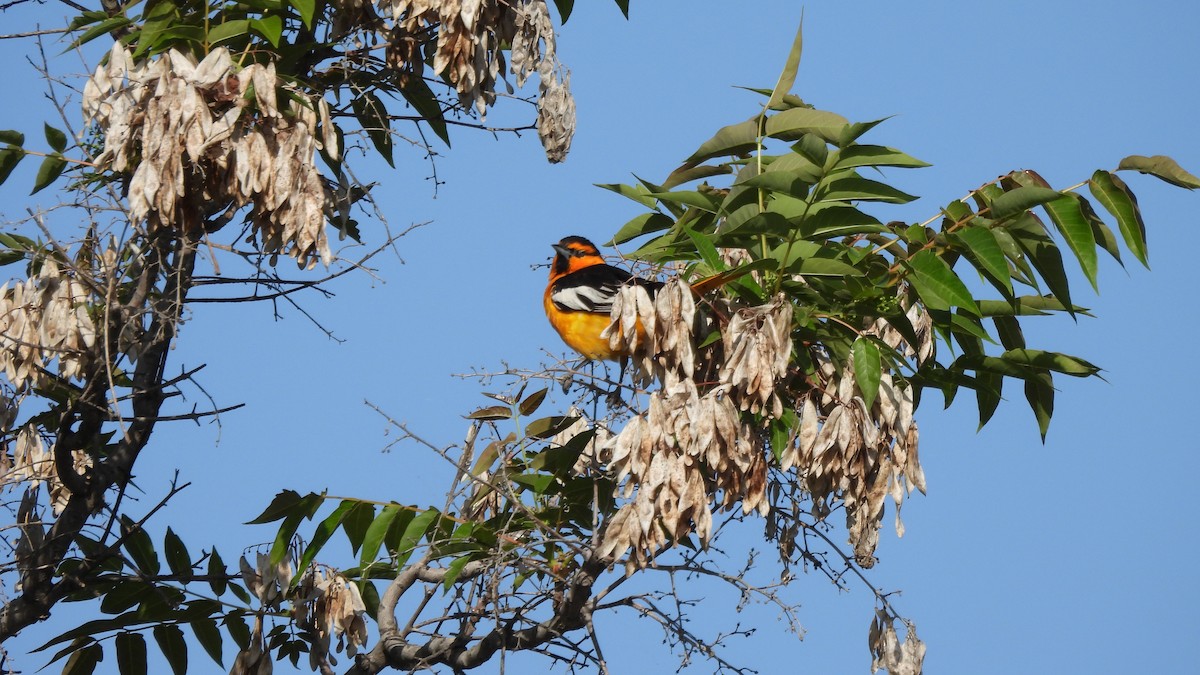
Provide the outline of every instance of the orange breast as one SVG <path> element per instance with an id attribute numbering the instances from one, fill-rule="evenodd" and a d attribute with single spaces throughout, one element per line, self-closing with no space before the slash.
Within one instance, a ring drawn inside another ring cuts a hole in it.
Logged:
<path id="1" fill-rule="evenodd" d="M 610 322 L 610 315 L 585 312 L 561 311 L 554 306 L 548 291 L 544 298 L 544 307 L 551 324 L 567 345 L 589 359 L 617 360 L 621 355 L 612 350 L 607 339 L 599 337 Z"/>

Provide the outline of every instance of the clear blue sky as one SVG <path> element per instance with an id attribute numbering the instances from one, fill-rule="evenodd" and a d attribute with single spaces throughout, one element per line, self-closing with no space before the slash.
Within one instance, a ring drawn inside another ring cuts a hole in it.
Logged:
<path id="1" fill-rule="evenodd" d="M 155 522 L 181 531 L 194 551 L 214 541 L 231 560 L 242 547 L 271 539 L 271 529 L 243 527 L 283 487 L 439 506 L 448 469 L 414 444 L 380 452 L 390 440 L 384 420 L 362 403 L 366 398 L 440 445 L 459 441 L 468 424 L 460 416 L 480 402 L 478 383 L 451 376 L 471 369 L 530 368 L 565 349 L 541 317 L 540 300 L 550 243 L 570 233 L 605 240 L 637 211 L 632 204 L 592 184 L 662 178 L 719 127 L 751 116 L 758 99 L 733 85 L 772 87 L 795 31 L 800 3 L 633 0 L 628 23 L 609 0 L 581 1 L 560 36 L 559 56 L 571 69 L 580 127 L 566 164 L 547 166 L 533 135 L 514 140 L 458 131 L 436 166 L 442 184 L 435 197 L 420 155 L 397 149 L 399 170 L 367 171 L 393 229 L 431 221 L 399 242 L 400 256 L 383 258 L 377 282 L 361 276 L 338 281 L 336 299 L 307 298 L 304 308 L 346 342 L 336 344 L 289 307 L 276 322 L 268 305 L 198 306 L 182 332 L 174 367 L 208 364 L 201 381 L 219 404 L 247 403 L 216 426 L 162 427 L 138 468 L 148 509 L 178 467 L 192 485 Z M 1197 400 L 1195 236 L 1200 196 L 1132 175 L 1147 223 L 1152 271 L 1104 261 L 1097 298 L 1077 276 L 1078 302 L 1093 309 L 1098 319 L 1050 320 L 1027 331 L 1030 343 L 1079 355 L 1103 367 L 1107 382 L 1060 379 L 1054 421 L 1045 445 L 1019 392 L 979 434 L 971 400 L 943 413 L 936 394 L 918 412 L 929 493 L 906 504 L 903 540 L 886 527 L 872 579 L 885 590 L 903 590 L 896 603 L 928 643 L 927 673 L 1075 673 L 1183 672 L 1193 668 L 1200 621 L 1193 477 L 1200 475 L 1200 445 L 1193 430 Z M 1168 154 L 1200 173 L 1200 138 L 1197 131 L 1200 5 L 1186 0 L 971 3 L 837 0 L 805 3 L 805 49 L 795 92 L 817 106 L 860 121 L 895 115 L 867 137 L 933 163 L 932 168 L 888 176 L 922 200 L 886 217 L 920 221 L 984 181 L 1017 168 L 1034 168 L 1058 187 L 1073 184 L 1129 154 Z M 764 672 L 861 673 L 869 670 L 866 639 L 873 598 L 862 589 L 840 594 L 822 577 L 809 575 L 790 587 L 808 634 L 802 643 L 780 631 L 771 612 L 752 610 L 744 620 L 763 629 L 729 648 L 726 658 Z M 611 621 L 600 628 L 615 673 L 674 672 L 676 663 L 647 622 Z M 47 113 L 32 71 L 19 56 L 25 43 L 0 42 L 8 83 L 0 124 L 36 136 Z M 711 594 L 693 615 L 701 634 L 730 628 L 734 599 Z M 0 216 L 9 221 L 23 215 L 32 166 L 0 188 Z M 51 623 L 5 644 L 27 673 L 43 662 L 20 653 L 67 625 Z M 29 27 L 32 15 L 55 18 L 66 11 L 53 4 L 0 15 L 0 34 Z M 501 103 L 493 121 L 524 113 L 523 107 Z M 197 650 L 194 672 L 208 672 L 209 661 Z M 364 222 L 364 235 L 374 242 L 381 233 Z M 445 265 L 464 270 L 448 280 Z M 703 662 L 687 672 L 711 672 Z"/>

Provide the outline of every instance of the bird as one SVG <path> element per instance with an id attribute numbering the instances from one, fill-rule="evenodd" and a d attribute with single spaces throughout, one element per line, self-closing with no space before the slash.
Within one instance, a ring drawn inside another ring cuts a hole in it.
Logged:
<path id="1" fill-rule="evenodd" d="M 611 321 L 610 314 L 614 299 L 623 286 L 631 285 L 643 287 L 651 297 L 663 286 L 662 282 L 636 276 L 625 270 L 605 263 L 598 248 L 588 239 L 578 236 L 567 236 L 552 246 L 555 252 L 543 300 L 545 313 L 550 323 L 567 345 L 588 359 L 617 361 L 629 356 L 628 352 L 612 348 L 607 337 L 600 337 Z M 639 321 L 638 330 L 638 342 L 643 343 L 645 335 Z"/>

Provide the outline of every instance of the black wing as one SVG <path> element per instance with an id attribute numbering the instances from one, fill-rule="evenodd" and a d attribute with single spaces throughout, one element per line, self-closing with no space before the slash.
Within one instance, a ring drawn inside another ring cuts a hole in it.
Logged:
<path id="1" fill-rule="evenodd" d="M 621 287 L 625 285 L 639 285 L 645 287 L 651 297 L 663 285 L 659 282 L 648 280 L 637 277 L 622 269 L 607 264 L 590 266 L 565 276 L 554 283 L 551 292 L 551 300 L 560 311 L 580 311 L 594 313 L 610 313 L 613 300 Z"/>

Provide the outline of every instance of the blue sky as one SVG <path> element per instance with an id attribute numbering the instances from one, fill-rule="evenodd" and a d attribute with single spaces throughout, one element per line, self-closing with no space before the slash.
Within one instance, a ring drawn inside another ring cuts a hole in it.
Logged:
<path id="1" fill-rule="evenodd" d="M 162 427 L 138 469 L 148 509 L 177 468 L 192 484 L 156 521 L 182 532 L 194 551 L 216 542 L 227 558 L 274 535 L 268 527 L 242 527 L 282 488 L 440 505 L 448 468 L 411 443 L 380 452 L 391 440 L 384 419 L 362 403 L 367 399 L 439 445 L 460 440 L 484 387 L 455 373 L 533 367 L 565 349 L 541 316 L 540 300 L 550 243 L 572 233 L 603 241 L 637 212 L 635 205 L 592 184 L 662 178 L 719 127 L 751 116 L 758 99 L 733 85 L 771 87 L 786 54 L 801 10 L 795 2 L 633 2 L 628 23 L 610 1 L 580 2 L 559 38 L 559 57 L 571 70 L 580 128 L 566 164 L 549 166 L 533 136 L 493 138 L 460 130 L 435 161 L 441 185 L 434 196 L 427 161 L 397 148 L 398 169 L 365 168 L 393 230 L 429 221 L 398 242 L 399 255 L 382 257 L 377 280 L 362 276 L 339 279 L 335 299 L 306 298 L 304 308 L 345 342 L 335 342 L 289 307 L 276 322 L 268 305 L 197 306 L 181 334 L 176 366 L 206 365 L 201 382 L 218 403 L 247 405 L 213 425 Z M 1196 396 L 1194 245 L 1200 196 L 1137 175 L 1128 178 L 1146 215 L 1152 271 L 1103 261 L 1099 297 L 1076 275 L 1077 299 L 1099 318 L 1053 319 L 1026 328 L 1031 344 L 1077 354 L 1103 367 L 1107 382 L 1060 379 L 1054 419 L 1045 445 L 1018 390 L 981 433 L 969 397 L 947 412 L 931 395 L 918 412 L 929 492 L 906 503 L 904 539 L 885 528 L 872 581 L 886 590 L 903 590 L 896 606 L 919 626 L 929 673 L 1180 672 L 1193 667 L 1200 585 L 1191 569 L 1198 551 L 1190 479 L 1200 472 L 1200 445 L 1192 428 Z M 867 137 L 933 163 L 932 169 L 888 173 L 889 180 L 923 199 L 885 217 L 918 221 L 990 178 L 1018 168 L 1034 168 L 1056 186 L 1073 184 L 1129 154 L 1169 154 L 1194 173 L 1200 172 L 1200 137 L 1197 132 L 1200 5 L 1182 0 L 973 3 L 806 2 L 804 54 L 794 92 L 821 108 L 861 121 L 895 116 Z M 743 622 L 763 625 L 758 633 L 729 647 L 727 658 L 763 672 L 868 672 L 866 637 L 873 602 L 863 588 L 840 594 L 821 576 L 809 575 L 790 586 L 808 635 L 802 643 L 782 632 L 769 611 L 752 609 Z M 10 94 L 0 111 L 0 128 L 19 128 L 35 139 L 48 112 L 21 43 L 0 40 Z M 645 622 L 609 621 L 604 645 L 616 673 L 674 672 L 676 661 Z M 734 601 L 705 589 L 693 625 L 708 633 L 730 628 Z M 0 189 L 0 216 L 5 222 L 23 215 L 33 167 L 25 167 Z M 20 652 L 68 626 L 52 622 L 5 644 L 27 673 L 42 663 Z M 52 5 L 0 14 L 0 34 L 28 28 L 35 14 L 49 25 L 64 11 Z M 493 123 L 526 113 L 523 106 L 501 103 Z M 364 222 L 366 239 L 378 241 L 379 230 Z M 210 666 L 197 651 L 195 673 Z M 67 73 L 83 69 L 64 58 Z"/>

